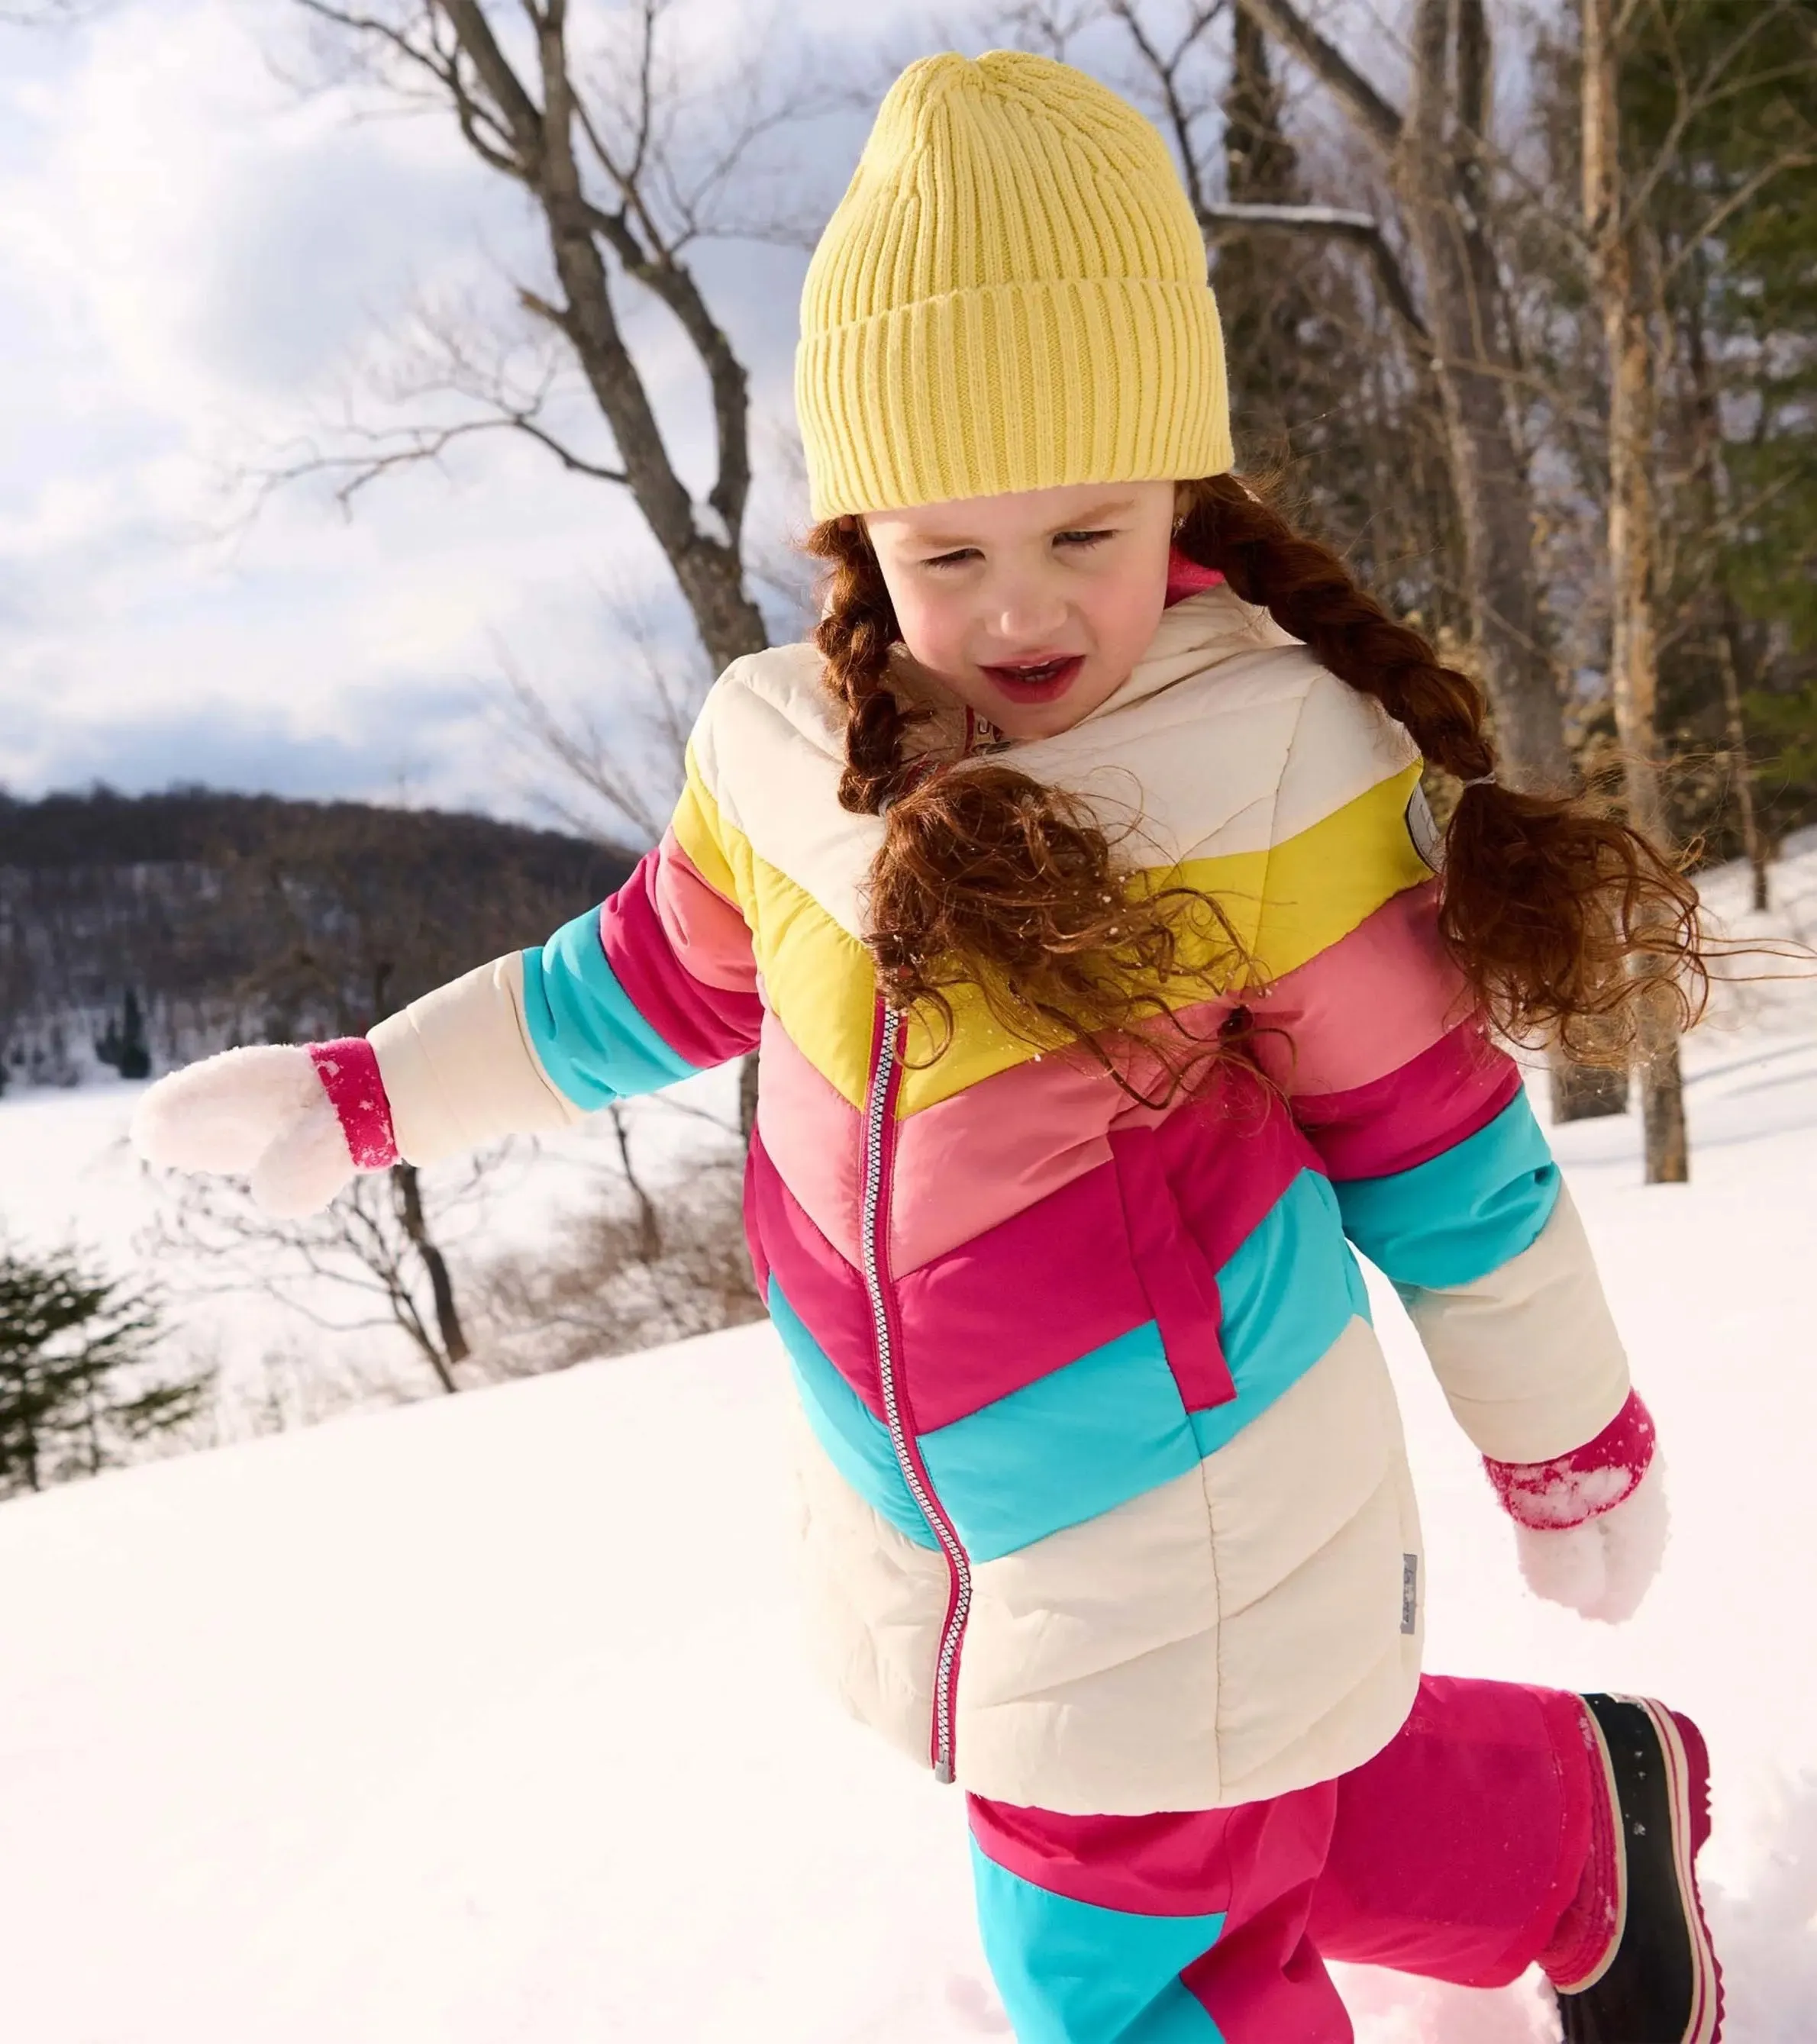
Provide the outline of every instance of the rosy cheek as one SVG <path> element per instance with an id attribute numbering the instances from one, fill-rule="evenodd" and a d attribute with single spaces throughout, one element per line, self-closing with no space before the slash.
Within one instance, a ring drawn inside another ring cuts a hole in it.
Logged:
<path id="1" fill-rule="evenodd" d="M 911 656 L 936 671 L 955 670 L 963 663 L 964 631 L 940 605 L 924 602 L 899 613 L 899 623 Z"/>

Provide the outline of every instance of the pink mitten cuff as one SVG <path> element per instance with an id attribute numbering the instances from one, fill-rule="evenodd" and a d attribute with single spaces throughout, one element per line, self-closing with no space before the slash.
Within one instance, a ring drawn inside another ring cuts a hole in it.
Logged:
<path id="1" fill-rule="evenodd" d="M 1540 1463 L 1506 1463 L 1484 1457 L 1484 1466 L 1503 1508 L 1518 1525 L 1537 1531 L 1559 1531 L 1577 1527 L 1615 1509 L 1635 1491 L 1653 1459 L 1656 1429 L 1651 1416 L 1637 1393 L 1632 1392 L 1619 1412 L 1594 1440 L 1564 1456 Z"/>
<path id="2" fill-rule="evenodd" d="M 387 1169 L 401 1161 L 394 1133 L 391 1108 L 372 1047 L 364 1037 L 353 1037 L 306 1046 L 322 1085 L 338 1117 L 349 1155 L 356 1169 L 364 1172 Z"/>

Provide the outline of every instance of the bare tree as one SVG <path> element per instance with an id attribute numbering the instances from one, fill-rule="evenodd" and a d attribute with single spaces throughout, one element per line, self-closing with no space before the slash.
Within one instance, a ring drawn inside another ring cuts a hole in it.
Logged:
<path id="1" fill-rule="evenodd" d="M 626 490 L 668 561 L 709 658 L 718 669 L 767 644 L 766 624 L 747 586 L 742 547 L 752 480 L 747 369 L 688 260 L 691 248 L 710 233 L 762 234 L 764 221 L 733 217 L 729 202 L 741 164 L 760 139 L 814 103 L 806 90 L 703 112 L 722 126 L 691 167 L 676 135 L 681 96 L 664 47 L 666 0 L 639 0 L 629 41 L 583 75 L 570 49 L 568 0 L 518 0 L 514 7 L 472 0 L 374 0 L 370 8 L 295 0 L 369 79 L 399 95 L 428 98 L 446 110 L 478 162 L 526 192 L 541 217 L 554 290 L 520 282 L 516 298 L 573 361 L 612 442 L 612 459 L 597 462 L 568 445 L 545 417 L 548 382 L 514 389 L 461 348 L 452 351 L 446 386 L 479 402 L 472 417 L 411 430 L 387 444 L 325 455 L 352 487 L 387 469 L 441 454 L 454 436 L 505 430 L 528 435 L 572 470 Z M 706 381 L 715 476 L 703 501 L 691 495 L 657 416 L 646 375 L 626 338 L 621 298 L 627 283 L 653 297 L 670 314 Z"/>
<path id="2" fill-rule="evenodd" d="M 1405 107 L 1396 106 L 1292 0 L 1236 0 L 1318 79 L 1380 163 L 1398 209 L 1399 232 L 1418 266 L 1419 282 L 1389 292 L 1390 303 L 1416 305 L 1444 417 L 1463 540 L 1465 580 L 1478 652 L 1507 770 L 1528 785 L 1566 786 L 1572 778 L 1560 694 L 1547 640 L 1532 544 L 1533 503 L 1528 459 L 1509 401 L 1519 376 L 1489 199 L 1492 45 L 1484 0 L 1415 0 L 1409 49 L 1410 78 Z"/>
<path id="3" fill-rule="evenodd" d="M 1626 805 L 1634 824 L 1656 838 L 1663 836 L 1664 819 L 1657 760 L 1658 644 L 1653 603 L 1656 526 L 1651 472 L 1657 423 L 1653 365 L 1646 309 L 1636 275 L 1640 224 L 1630 206 L 1621 162 L 1618 53 L 1611 0 L 1581 0 L 1584 207 L 1594 260 L 1596 293 L 1607 359 L 1609 396 L 1607 544 L 1611 609 L 1610 688 L 1624 759 Z M 1677 1038 L 1669 1000 L 1647 1001 L 1641 1022 L 1642 1088 L 1647 1182 L 1683 1182 L 1688 1178 L 1688 1155 Z"/>
<path id="4" fill-rule="evenodd" d="M 752 71 L 739 78 L 737 104 L 687 92 L 666 43 L 669 0 L 635 0 L 629 35 L 582 63 L 571 44 L 568 0 L 374 0 L 369 6 L 294 0 L 367 78 L 395 95 L 428 98 L 444 109 L 485 169 L 524 190 L 541 214 L 554 289 L 519 282 L 515 298 L 556 349 L 525 362 L 498 334 L 477 340 L 441 320 L 427 328 L 428 356 L 417 364 L 413 394 L 460 407 L 456 415 L 379 432 L 351 424 L 334 449 L 308 451 L 271 472 L 271 482 L 329 474 L 343 502 L 395 469 L 440 459 L 457 440 L 502 432 L 526 436 L 572 471 L 627 490 L 673 573 L 711 671 L 764 647 L 768 628 L 749 587 L 746 528 L 753 478 L 748 369 L 689 259 L 699 244 L 717 236 L 797 244 L 811 236 L 814 217 L 753 172 L 753 158 L 777 133 L 843 104 L 822 67 L 803 67 L 778 90 Z M 644 709 L 662 728 L 656 785 L 641 784 L 649 759 L 588 718 L 564 719 L 521 674 L 511 678 L 521 726 L 591 801 L 654 838 L 664 820 L 660 777 L 676 766 L 698 682 L 637 639 Z M 623 322 L 628 286 L 665 308 L 705 379 L 715 475 L 703 501 L 689 494 Z M 550 408 L 563 362 L 576 367 L 613 452 L 597 459 L 564 436 Z M 755 1108 L 756 1070 L 748 1061 L 744 1085 L 748 1128 Z"/>
<path id="5" fill-rule="evenodd" d="M 1762 0 L 1719 32 L 1696 63 L 1688 61 L 1678 34 L 1688 10 L 1664 0 L 1580 0 L 1583 206 L 1608 385 L 1607 532 L 1611 612 L 1609 684 L 1623 755 L 1627 810 L 1636 825 L 1658 838 L 1666 832 L 1659 764 L 1660 620 L 1659 402 L 1676 337 L 1669 309 L 1677 271 L 1704 259 L 1729 218 L 1788 171 L 1817 162 L 1817 131 L 1807 119 L 1784 148 L 1765 154 L 1750 179 L 1696 205 L 1694 218 L 1678 223 L 1673 247 L 1663 248 L 1651 213 L 1686 133 L 1715 106 L 1759 89 L 1762 70 L 1749 53 L 1787 11 L 1779 0 Z M 1669 995 L 1648 1002 L 1642 1020 L 1642 1078 L 1648 1182 L 1683 1182 L 1689 1174 L 1676 1008 Z M 1634 160 L 1622 110 L 1625 63 L 1664 63 L 1671 79 L 1670 115 L 1649 159 Z M 1727 509 L 1717 424 L 1699 322 L 1688 323 L 1693 437 L 1708 497 L 1719 517 Z M 1758 900 L 1765 871 L 1748 782 L 1731 605 L 1719 590 L 1719 641 L 1730 744 L 1739 763 L 1746 828 Z"/>
<path id="6" fill-rule="evenodd" d="M 475 1216 L 506 1153 L 479 1155 L 426 1207 L 420 1174 L 408 1164 L 356 1178 L 325 1212 L 295 1221 L 277 1221 L 256 1205 L 246 1188 L 236 1181 L 205 1178 L 178 1179 L 146 1239 L 147 1253 L 171 1262 L 183 1292 L 198 1297 L 253 1293 L 271 1297 L 310 1326 L 337 1335 L 387 1328 L 403 1334 L 445 1394 L 460 1389 L 459 1370 L 472 1352 L 441 1243 L 451 1224 Z"/>
<path id="7" fill-rule="evenodd" d="M 764 1313 L 741 1236 L 741 1178 L 734 1142 L 712 1145 L 652 1181 L 637 1152 L 633 1129 L 661 1109 L 653 1102 L 638 1112 L 610 1109 L 617 1169 L 601 1172 L 598 1201 L 570 1212 L 533 1254 L 506 1253 L 481 1268 L 475 1289 L 483 1337 L 478 1366 L 495 1374 L 520 1375 L 632 1351 L 760 1318 Z M 703 1116 L 726 1138 L 737 1135 L 714 1116 Z"/>

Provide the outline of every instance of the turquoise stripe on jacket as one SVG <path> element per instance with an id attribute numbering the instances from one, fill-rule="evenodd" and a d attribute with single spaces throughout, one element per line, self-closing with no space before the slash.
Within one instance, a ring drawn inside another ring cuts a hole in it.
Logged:
<path id="1" fill-rule="evenodd" d="M 907 1487 L 885 1427 L 874 1416 L 831 1362 L 786 1297 L 772 1274 L 768 1285 L 767 1302 L 772 1320 L 783 1345 L 806 1416 L 821 1446 L 846 1482 L 899 1532 L 920 1546 L 937 1547 L 937 1539 Z"/>
<path id="2" fill-rule="evenodd" d="M 968 1551 L 978 1562 L 996 1559 L 1068 1526 L 1098 1516 L 1194 1468 L 1201 1456 L 1157 1326 L 1152 1320 L 1024 1387 L 919 1439 L 928 1473 Z"/>
<path id="3" fill-rule="evenodd" d="M 639 1012 L 606 961 L 600 935 L 600 911 L 595 908 L 562 927 L 545 944 L 522 953 L 525 1015 L 533 1047 L 548 1078 L 576 1106 L 591 1112 L 615 1100 L 650 1092 L 696 1074 L 698 1068 L 680 1057 Z"/>
<path id="4" fill-rule="evenodd" d="M 1388 1176 L 1339 1183 L 1335 1192 L 1346 1232 L 1359 1248 L 1401 1289 L 1451 1288 L 1483 1278 L 1531 1246 L 1545 1227 L 1559 1196 L 1560 1174 L 1523 1089 L 1502 1112 L 1474 1135 L 1420 1166 Z"/>
<path id="5" fill-rule="evenodd" d="M 1371 1318 L 1363 1277 L 1345 1239 L 1338 1202 L 1330 1181 L 1316 1170 L 1302 1170 L 1287 1187 L 1278 1201 L 1218 1273 L 1224 1350 L 1238 1393 L 1236 1400 L 1191 1415 L 1200 1454 L 1212 1454 L 1270 1406 L 1323 1356 L 1353 1317 Z"/>
<path id="6" fill-rule="evenodd" d="M 1323 1356 L 1354 1316 L 1369 1316 L 1361 1276 L 1342 1234 L 1331 1186 L 1318 1173 L 1303 1170 L 1217 1275 L 1223 1303 L 1223 1342 L 1237 1397 L 1215 1408 L 1188 1414 L 1153 1320 L 953 1423 L 919 1435 L 920 1448 L 936 1491 L 974 1561 L 995 1560 L 1186 1473 L 1267 1408 Z M 841 1474 L 892 1525 L 921 1546 L 936 1543 L 903 1482 L 885 1428 L 834 1367 L 772 1278 L 769 1307 L 790 1359 L 810 1426 Z"/>

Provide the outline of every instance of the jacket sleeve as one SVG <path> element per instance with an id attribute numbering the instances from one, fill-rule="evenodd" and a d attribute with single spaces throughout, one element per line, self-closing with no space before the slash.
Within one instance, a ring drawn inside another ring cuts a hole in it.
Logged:
<path id="1" fill-rule="evenodd" d="M 422 1165 L 504 1135 L 557 1130 L 609 1104 L 694 1075 L 756 1047 L 762 1016 L 751 936 L 718 836 L 718 812 L 691 747 L 685 791 L 668 829 L 614 896 L 558 930 L 545 944 L 495 960 L 414 1001 L 371 1032 L 399 1154 Z"/>
<path id="2" fill-rule="evenodd" d="M 1333 941 L 1279 978 L 1257 1005 L 1263 1058 L 1332 1181 L 1346 1235 L 1395 1285 L 1417 1328 L 1454 1415 L 1480 1452 L 1504 1462 L 1535 1462 L 1564 1454 L 1595 1439 L 1622 1409 L 1630 1390 L 1626 1360 L 1600 1286 L 1584 1229 L 1526 1097 L 1519 1068 L 1488 1036 L 1438 933 L 1438 879 L 1426 875 L 1388 893 Z M 1415 781 L 1404 813 L 1381 808 L 1382 830 L 1397 837 L 1374 861 L 1387 882 L 1405 880 L 1407 844 L 1430 849 L 1430 828 Z"/>

